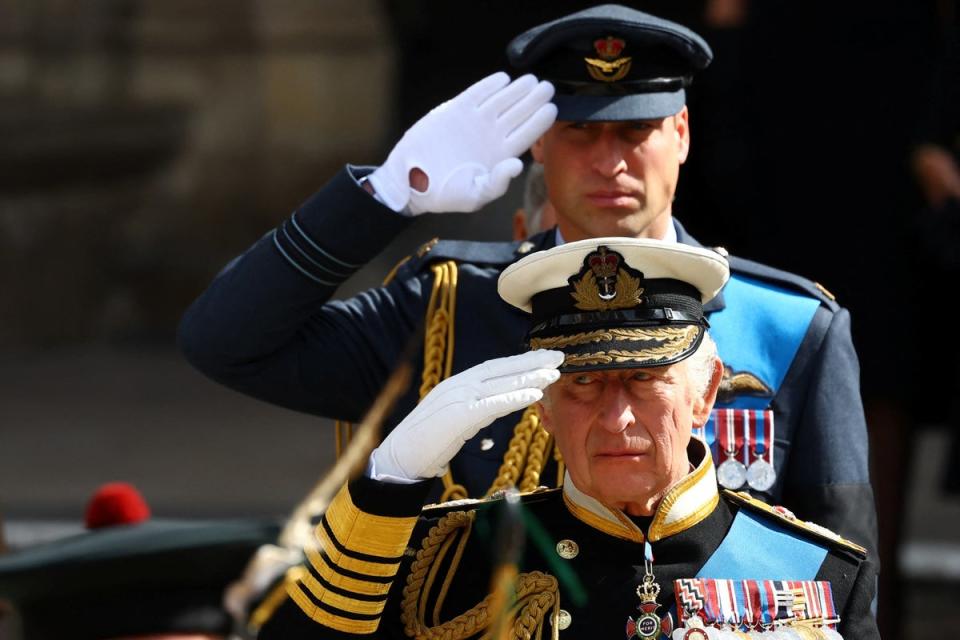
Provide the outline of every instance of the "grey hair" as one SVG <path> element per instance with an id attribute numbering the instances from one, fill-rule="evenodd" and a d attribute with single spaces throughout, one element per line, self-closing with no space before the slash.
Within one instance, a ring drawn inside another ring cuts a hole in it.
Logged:
<path id="1" fill-rule="evenodd" d="M 528 169 L 524 185 L 523 207 L 528 230 L 532 233 L 539 231 L 542 220 L 543 209 L 548 200 L 544 172 L 544 167 L 541 163 L 533 162 Z"/>
<path id="2" fill-rule="evenodd" d="M 718 355 L 716 344 L 706 330 L 702 340 L 696 351 L 687 359 L 689 375 L 696 391 L 702 398 L 709 388 L 714 371 L 714 365 Z"/>

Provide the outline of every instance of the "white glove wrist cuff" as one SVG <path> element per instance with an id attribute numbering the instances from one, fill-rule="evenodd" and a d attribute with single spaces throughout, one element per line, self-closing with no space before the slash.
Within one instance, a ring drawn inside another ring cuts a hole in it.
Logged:
<path id="1" fill-rule="evenodd" d="M 375 191 L 375 197 L 385 205 L 396 212 L 401 213 L 406 209 L 410 196 L 410 190 L 409 186 L 399 187 L 387 168 L 381 166 L 369 175 L 368 179 Z"/>
<path id="2" fill-rule="evenodd" d="M 378 472 L 377 465 L 377 450 L 374 450 L 369 458 L 365 476 L 376 481 L 397 484 L 413 484 L 421 481 L 424 479 L 411 479 L 401 475 L 396 475 L 395 469 L 384 469 Z"/>

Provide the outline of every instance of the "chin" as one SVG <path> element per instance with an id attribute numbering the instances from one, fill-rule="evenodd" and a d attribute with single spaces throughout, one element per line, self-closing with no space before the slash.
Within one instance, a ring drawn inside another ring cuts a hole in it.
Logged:
<path id="1" fill-rule="evenodd" d="M 645 499 L 663 489 L 653 478 L 646 474 L 629 475 L 621 473 L 616 475 L 602 474 L 593 478 L 593 486 L 595 490 L 596 497 L 606 504 L 624 502 L 630 502 Z"/>
<path id="2" fill-rule="evenodd" d="M 608 210 L 598 221 L 596 228 L 603 236 L 614 236 L 635 237 L 641 235 L 648 225 L 644 223 L 643 219 L 634 211 L 619 210 Z"/>

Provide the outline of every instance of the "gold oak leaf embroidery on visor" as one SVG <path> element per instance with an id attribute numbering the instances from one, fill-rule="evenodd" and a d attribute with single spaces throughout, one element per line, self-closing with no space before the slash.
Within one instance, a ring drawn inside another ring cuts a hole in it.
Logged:
<path id="1" fill-rule="evenodd" d="M 700 328 L 697 324 L 684 327 L 674 328 L 665 328 L 658 331 L 671 332 L 673 336 L 665 340 L 661 344 L 638 350 L 631 350 L 613 349 L 595 353 L 569 354 L 565 357 L 564 366 L 581 366 L 616 363 L 639 362 L 653 362 L 667 360 L 678 355 L 690 347 L 696 339 L 700 332 Z"/>
<path id="2" fill-rule="evenodd" d="M 530 349 L 554 349 L 578 345 L 618 340 L 623 341 L 643 341 L 656 340 L 674 342 L 687 340 L 688 347 L 696 336 L 696 324 L 684 327 L 646 328 L 626 329 L 603 329 L 566 336 L 559 336 L 530 339 Z M 693 338 L 687 339 L 688 332 L 692 334 Z"/>

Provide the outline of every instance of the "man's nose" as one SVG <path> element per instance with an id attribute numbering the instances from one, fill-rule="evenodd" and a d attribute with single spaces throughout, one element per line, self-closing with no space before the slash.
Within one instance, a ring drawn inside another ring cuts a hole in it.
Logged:
<path id="1" fill-rule="evenodd" d="M 613 433 L 619 433 L 634 425 L 636 421 L 631 401 L 627 392 L 621 385 L 612 385 L 606 391 L 605 408 L 600 417 L 603 428 Z"/>
<path id="2" fill-rule="evenodd" d="M 593 156 L 592 161 L 593 169 L 606 178 L 613 178 L 627 169 L 627 165 L 621 142 L 618 137 L 609 131 L 604 131 L 595 141 L 592 151 Z"/>

